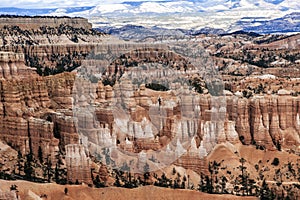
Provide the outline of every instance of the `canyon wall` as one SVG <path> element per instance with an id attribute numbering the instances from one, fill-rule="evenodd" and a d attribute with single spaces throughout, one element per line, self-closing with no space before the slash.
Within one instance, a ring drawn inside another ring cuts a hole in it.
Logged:
<path id="1" fill-rule="evenodd" d="M 288 94 L 282 94 L 274 95 L 268 94 L 270 95 L 258 96 L 254 96 L 253 98 L 247 99 L 235 96 L 227 97 L 227 110 L 228 118 L 236 122 L 236 130 L 239 134 L 241 140 L 246 144 L 253 144 L 265 146 L 268 149 L 272 149 L 279 145 L 290 147 L 299 145 L 299 102 L 300 98 L 292 96 Z"/>
<path id="2" fill-rule="evenodd" d="M 70 74 L 66 74 L 63 79 L 61 74 L 57 77 L 49 77 L 45 79 L 36 75 L 25 79 L 5 80 L 0 80 L 1 90 L 1 102 L 0 117 L 2 122 L 0 130 L 1 132 L 0 136 L 2 140 L 8 143 L 15 148 L 20 149 L 23 154 L 25 154 L 31 151 L 37 156 L 39 146 L 41 146 L 45 155 L 50 154 L 54 154 L 56 148 L 62 139 L 62 144 L 75 142 L 79 140 L 74 136 L 71 135 L 76 131 L 72 127 L 72 121 L 66 116 L 68 112 L 60 108 L 71 108 L 71 89 L 68 90 L 70 78 L 75 76 Z M 57 91 L 61 87 L 65 88 L 63 92 L 59 94 Z M 55 113 L 52 108 L 58 109 Z M 51 82 L 51 78 L 56 80 Z"/>
<path id="3" fill-rule="evenodd" d="M 87 152 L 83 146 L 78 144 L 68 144 L 70 145 L 66 145 L 66 154 L 67 174 L 67 178 L 69 182 L 74 182 L 72 183 L 78 182 L 92 183 L 91 176 L 91 169 L 90 171 L 91 166 L 91 162 L 89 157 L 88 156 Z"/>
<path id="4" fill-rule="evenodd" d="M 2 17 L 4 16 L 0 17 L 0 28 L 2 28 L 5 26 L 19 26 L 20 28 L 27 29 L 38 29 L 43 26 L 55 27 L 59 27 L 62 23 L 63 24 L 77 28 L 91 29 L 92 28 L 92 24 L 87 21 L 89 20 L 82 18 L 72 18 L 64 17 L 60 18 L 48 17 Z"/>
<path id="5" fill-rule="evenodd" d="M 24 154 L 31 152 L 38 157 L 38 146 L 42 147 L 43 156 L 58 154 L 59 148 L 68 152 L 66 145 L 84 143 L 85 139 L 78 135 L 77 121 L 80 120 L 79 130 L 88 133 L 88 140 L 98 145 L 116 146 L 127 151 L 138 153 L 145 150 L 158 150 L 162 148 L 175 138 L 180 138 L 179 143 L 170 143 L 169 149 L 182 157 L 174 163 L 201 173 L 199 166 L 205 166 L 205 158 L 213 149 L 215 145 L 225 142 L 251 144 L 271 150 L 275 150 L 279 144 L 284 148 L 292 148 L 299 145 L 299 97 L 295 97 L 281 91 L 275 95 L 255 96 L 249 99 L 234 95 L 226 95 L 226 117 L 223 122 L 214 120 L 214 115 L 218 109 L 213 106 L 211 96 L 207 94 L 198 95 L 197 101 L 191 102 L 187 101 L 184 106 L 178 109 L 176 96 L 168 95 L 164 92 L 159 92 L 148 89 L 142 85 L 137 91 L 127 80 L 123 86 L 117 85 L 113 87 L 121 87 L 124 93 L 122 100 L 129 109 L 129 119 L 122 122 L 115 110 L 108 105 L 121 100 L 115 92 L 121 90 L 98 83 L 93 91 L 98 104 L 95 108 L 95 117 L 89 117 L 83 112 L 77 118 L 73 118 L 72 104 L 75 75 L 71 73 L 64 73 L 53 76 L 43 77 L 32 74 L 28 78 L 9 80 L 11 79 L 1 79 L 1 95 L 0 117 L 1 123 L 0 134 L 1 140 L 20 150 Z M 183 117 L 188 115 L 191 108 L 198 112 L 198 116 L 193 120 Z M 77 174 L 71 169 L 74 164 L 74 171 L 81 160 L 81 156 L 76 165 L 69 159 L 68 166 L 70 173 Z M 195 139 L 187 143 L 187 139 L 191 133 Z M 82 172 L 84 180 L 88 179 L 87 172 Z M 163 99 L 160 106 L 157 101 L 159 96 Z M 79 179 L 71 174 L 69 180 Z M 179 148 L 181 142 L 185 150 Z M 79 99 L 84 102 L 82 95 Z M 128 125 L 122 127 L 123 122 Z"/>
<path id="6" fill-rule="evenodd" d="M 117 147 L 130 153 L 139 153 L 143 151 L 164 149 L 167 144 L 169 151 L 177 153 L 177 157 L 175 164 L 198 172 L 205 171 L 201 166 L 206 166 L 205 157 L 213 150 L 216 145 L 228 142 L 232 144 L 242 143 L 246 145 L 254 145 L 259 149 L 272 151 L 284 149 L 297 149 L 300 143 L 299 136 L 299 98 L 280 90 L 278 94 L 256 95 L 250 98 L 246 98 L 226 92 L 225 100 L 227 104 L 221 105 L 214 105 L 212 96 L 208 94 L 198 95 L 197 101 L 191 101 L 181 102 L 181 108 L 178 109 L 179 103 L 173 95 L 151 90 L 142 85 L 138 89 L 129 81 L 125 81 L 112 87 L 98 83 L 96 87 L 90 90 L 96 99 L 94 114 L 84 109 L 77 114 L 78 124 L 78 130 L 83 134 L 79 137 L 83 137 L 90 142 L 85 144 L 92 144 L 91 153 L 95 152 L 96 146 L 105 147 Z M 88 105 L 87 97 L 88 93 L 81 96 L 74 96 L 80 106 Z M 189 114 L 189 108 L 198 115 L 194 117 L 186 118 Z M 161 105 L 157 102 L 158 97 L 163 99 Z M 124 102 L 123 108 L 117 106 Z M 170 157 L 176 157 L 173 153 Z"/>
<path id="7" fill-rule="evenodd" d="M 195 132 L 199 137 L 207 142 L 214 139 L 216 143 L 221 142 L 229 141 L 233 143 L 240 141 L 247 145 L 252 144 L 262 146 L 270 150 L 276 148 L 278 144 L 288 147 L 296 146 L 300 144 L 299 137 L 299 102 L 300 98 L 286 94 L 282 94 L 270 95 L 272 94 L 262 96 L 258 95 L 251 98 L 245 98 L 233 95 L 223 96 L 226 101 L 226 117 L 224 121 L 217 122 L 213 121 L 213 116 L 215 112 L 214 108 L 211 104 L 211 95 L 199 95 L 198 109 L 200 110 L 199 119 L 191 126 L 192 119 L 182 121 L 179 130 L 176 120 L 172 119 L 176 113 L 175 107 L 171 108 L 173 114 L 160 119 L 162 121 L 156 122 L 154 116 L 150 122 L 148 113 L 150 108 L 155 108 L 155 103 L 153 105 L 153 99 L 157 99 L 159 95 L 163 96 L 162 92 L 156 94 L 148 89 L 140 88 L 139 93 L 133 93 L 133 86 L 130 93 L 130 88 L 127 84 L 127 90 L 123 88 L 129 95 L 128 97 L 121 99 L 125 102 L 131 102 L 128 106 L 132 111 L 130 111 L 130 117 L 137 122 L 128 121 L 128 130 L 124 132 L 131 136 L 140 137 L 138 132 L 131 132 L 134 130 L 140 130 L 146 133 L 141 127 L 146 127 L 142 124 L 156 124 L 164 123 L 163 131 L 154 133 L 150 131 L 151 137 L 160 136 L 171 136 L 188 134 L 190 132 Z M 107 87 L 99 86 L 100 95 L 97 101 L 102 102 L 111 101 L 111 88 Z M 109 113 L 108 109 L 99 107 L 95 113 L 103 113 L 97 115 L 100 122 L 106 124 L 110 124 L 107 120 L 108 116 L 103 117 L 104 113 Z M 186 128 L 192 126 L 196 126 L 193 131 Z M 161 109 L 171 109 L 166 106 L 161 105 Z M 134 123 L 135 128 L 130 128 L 130 123 Z M 110 122 L 114 120 L 112 115 Z M 118 129 L 117 125 L 113 130 Z M 190 106 L 198 107 L 194 104 Z M 111 109 L 110 113 L 115 112 Z M 158 105 L 156 107 L 158 110 Z"/>
<path id="8" fill-rule="evenodd" d="M 123 96 L 123 101 L 128 102 L 127 106 L 130 108 L 129 119 L 124 121 L 128 126 L 120 127 L 121 121 L 116 121 L 119 117 L 111 107 L 107 106 L 118 99 L 112 87 L 98 83 L 94 90 L 96 101 L 99 105 L 95 107 L 95 117 L 90 118 L 82 112 L 78 118 L 74 118 L 72 108 L 73 94 L 72 94 L 75 77 L 74 73 L 64 73 L 53 76 L 43 77 L 32 75 L 27 78 L 11 80 L 7 79 L 1 79 L 1 99 L 0 114 L 1 126 L 0 139 L 25 154 L 31 152 L 38 157 L 38 146 L 42 147 L 43 156 L 56 155 L 59 150 L 70 151 L 66 145 L 84 143 L 85 139 L 78 135 L 77 121 L 80 120 L 79 130 L 88 133 L 88 141 L 101 146 L 106 145 L 118 147 L 124 150 L 138 153 L 145 150 L 160 150 L 174 138 L 179 137 L 185 151 L 179 148 L 180 144 L 171 143 L 168 149 L 181 155 L 179 160 L 175 161 L 175 164 L 200 172 L 204 171 L 201 166 L 206 166 L 205 158 L 213 149 L 215 145 L 225 142 L 251 144 L 270 150 L 275 150 L 280 144 L 282 148 L 293 148 L 299 146 L 299 97 L 295 97 L 283 92 L 276 95 L 255 96 L 249 99 L 234 95 L 226 95 L 226 118 L 222 121 L 215 121 L 212 117 L 217 110 L 212 105 L 211 95 L 205 94 L 199 95 L 198 100 L 190 105 L 186 104 L 184 108 L 198 110 L 199 114 L 195 120 L 187 119 L 182 115 L 186 110 L 179 109 L 174 97 L 148 89 L 141 85 L 138 92 L 127 82 L 123 89 L 127 95 Z M 73 176 L 80 173 L 76 171 L 80 162 L 85 158 L 81 158 L 75 162 L 68 160 L 69 180 L 75 181 L 78 177 Z M 80 182 L 89 180 L 87 171 L 82 171 Z M 195 139 L 186 144 L 185 138 L 190 134 L 194 134 Z M 159 96 L 164 98 L 160 107 L 157 100 Z M 74 172 L 70 166 L 74 166 Z M 86 167 L 90 166 L 86 163 Z"/>
<path id="9" fill-rule="evenodd" d="M 25 60 L 24 56 L 25 55 L 21 53 L 5 52 L 0 51 L 0 78 L 9 79 L 15 78 L 13 79 L 25 78 L 31 75 L 35 74 L 35 70 L 25 65 L 24 60 Z"/>
<path id="10" fill-rule="evenodd" d="M 79 35 L 79 41 L 69 38 L 67 31 L 60 36 L 53 34 L 33 34 L 34 40 L 30 40 L 25 31 L 22 39 L 11 35 L 3 39 L 0 56 L 0 139 L 24 154 L 32 153 L 37 157 L 41 146 L 44 158 L 50 155 L 54 166 L 55 156 L 59 151 L 66 153 L 66 164 L 68 172 L 68 180 L 73 182 L 78 181 L 91 182 L 90 169 L 91 161 L 88 153 L 98 153 L 99 147 L 115 148 L 132 153 L 139 153 L 145 151 L 158 151 L 162 149 L 171 153 L 166 156 L 179 158 L 173 163 L 198 172 L 204 172 L 207 166 L 206 157 L 214 148 L 218 144 L 229 142 L 233 144 L 242 143 L 246 145 L 255 145 L 260 149 L 274 150 L 282 148 L 292 149 L 299 146 L 300 142 L 299 135 L 300 121 L 299 116 L 299 97 L 295 97 L 283 91 L 262 96 L 258 95 L 248 98 L 228 93 L 223 97 L 227 104 L 215 106 L 213 97 L 206 92 L 192 96 L 183 86 L 181 95 L 177 95 L 178 89 L 173 92 L 154 91 L 148 88 L 143 84 L 138 86 L 133 84 L 133 79 L 128 78 L 111 85 L 104 85 L 101 81 L 92 85 L 77 80 L 75 73 L 69 73 L 64 71 L 83 70 L 79 66 L 86 57 L 90 54 L 91 60 L 85 60 L 84 64 L 99 64 L 90 52 L 103 49 L 101 56 L 105 55 L 108 45 L 100 44 L 104 37 L 90 33 L 84 34 L 78 34 L 77 30 L 73 30 L 75 35 Z M 113 61 L 107 56 L 106 74 L 109 81 L 115 75 L 120 76 L 125 72 L 129 74 L 129 67 L 135 67 L 142 63 L 158 63 L 162 66 L 167 65 L 176 71 L 176 75 L 189 73 L 195 74 L 193 66 L 182 57 L 172 52 L 153 48 L 142 48 L 138 45 L 139 50 L 122 53 L 133 49 L 133 47 L 124 48 L 122 52 L 118 52 L 118 45 L 112 45 L 110 49 L 117 58 Z M 87 22 L 78 18 L 71 23 L 66 19 L 49 20 L 48 27 L 55 27 L 62 23 L 73 27 L 90 29 L 90 24 L 80 25 Z M 146 75 L 164 78 L 166 71 L 148 71 Z M 25 23 L 33 23 L 32 29 L 38 29 L 36 22 L 21 18 L 19 21 L 21 29 Z M 133 70 L 130 74 L 132 78 L 140 80 L 142 76 Z M 39 76 L 36 72 L 45 75 L 51 74 L 51 69 L 56 69 L 57 75 Z M 93 113 L 83 108 L 91 105 Z M 78 114 L 73 106 L 74 102 L 78 107 Z M 35 71 L 27 66 L 36 67 Z M 173 90 L 177 85 L 170 85 Z M 77 82 L 79 88 L 74 89 Z M 45 74 L 47 67 L 50 72 Z"/>

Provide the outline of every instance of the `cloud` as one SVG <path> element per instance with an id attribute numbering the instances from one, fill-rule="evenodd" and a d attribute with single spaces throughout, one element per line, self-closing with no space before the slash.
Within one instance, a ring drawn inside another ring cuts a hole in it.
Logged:
<path id="1" fill-rule="evenodd" d="M 140 1 L 147 1 L 145 0 L 95 0 L 50 0 L 52 1 L 46 0 L 14 0 L 16 1 L 8 0 L 1 0 L 0 3 L 0 7 L 8 7 L 29 8 L 59 8 L 64 7 L 62 8 L 75 7 L 94 6 L 104 4 L 114 4 L 121 3 L 127 1 L 135 2 Z M 149 0 L 152 1 L 160 1 L 158 0 Z"/>

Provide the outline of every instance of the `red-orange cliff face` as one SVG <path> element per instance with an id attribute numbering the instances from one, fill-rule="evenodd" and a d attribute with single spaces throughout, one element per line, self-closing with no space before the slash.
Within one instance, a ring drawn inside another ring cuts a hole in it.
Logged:
<path id="1" fill-rule="evenodd" d="M 20 53 L 6 52 L 2 51 L 1 53 L 0 51 L 0 63 L 1 61 L 0 68 L 0 78 L 9 79 L 14 79 L 25 78 L 31 75 L 35 74 L 35 70 L 25 65 L 24 60 L 24 54 Z"/>
<path id="2" fill-rule="evenodd" d="M 59 140 L 54 137 L 54 129 L 62 129 L 60 133 L 62 140 L 73 141 L 69 139 L 66 139 L 63 130 L 68 127 L 70 127 L 69 132 L 72 136 L 72 122 L 65 124 L 68 117 L 61 117 L 62 113 L 57 113 L 51 108 L 62 109 L 67 107 L 71 108 L 70 92 L 68 94 L 67 89 L 71 90 L 70 85 L 68 85 L 68 81 L 72 81 L 72 77 L 74 80 L 74 74 L 64 74 L 64 77 L 50 77 L 55 78 L 55 84 L 50 84 L 54 82 L 49 78 L 46 79 L 34 74 L 26 78 L 10 80 L 1 80 L 1 129 L 0 137 L 14 147 L 21 150 L 24 153 L 28 153 L 31 145 L 32 151 L 37 155 L 38 146 L 45 148 L 45 155 L 54 153 L 56 147 L 58 147 Z M 57 91 L 60 87 L 64 87 L 65 89 L 63 93 L 58 94 Z"/>
<path id="3" fill-rule="evenodd" d="M 75 74 L 71 73 L 65 73 L 54 76 L 43 77 L 39 75 L 48 75 L 73 70 L 80 65 L 82 60 L 102 41 L 110 38 L 103 34 L 91 29 L 91 24 L 86 19 L 76 18 L 29 18 L 31 17 L 9 18 L 1 17 L 0 24 L 2 36 L 0 40 L 1 49 L 0 56 L 0 100 L 0 140 L 8 144 L 15 149 L 20 151 L 24 159 L 31 152 L 35 158 L 40 157 L 42 153 L 41 163 L 51 163 L 52 167 L 58 162 L 58 155 L 67 151 L 65 146 L 71 144 L 79 144 L 79 138 L 75 127 L 72 110 L 72 89 L 74 82 Z M 90 179 L 90 173 L 83 172 L 83 177 L 86 177 L 85 181 Z M 73 162 L 62 166 L 67 168 L 75 164 Z M 81 165 L 80 161 L 76 165 Z"/>
<path id="4" fill-rule="evenodd" d="M 199 119 L 194 122 L 177 118 L 176 107 L 170 108 L 166 105 L 167 115 L 162 119 L 164 124 L 161 132 L 154 133 L 150 132 L 151 138 L 135 140 L 131 150 L 124 146 L 126 138 L 119 134 L 115 126 L 114 111 L 105 106 L 115 98 L 114 89 L 110 86 L 105 86 L 100 82 L 95 91 L 97 97 L 96 101 L 102 103 L 96 110 L 97 120 L 105 126 L 99 129 L 93 126 L 94 122 L 85 117 L 86 129 L 104 130 L 99 132 L 103 142 L 111 140 L 115 142 L 120 141 L 120 147 L 131 151 L 138 152 L 151 149 L 155 150 L 165 147 L 167 141 L 179 134 L 185 134 L 192 131 L 191 125 L 196 127 L 196 138 L 195 149 L 190 151 L 176 163 L 179 165 L 200 172 L 202 167 L 201 160 L 197 156 L 200 151 L 211 152 L 216 144 L 228 141 L 234 144 L 241 142 L 248 145 L 253 144 L 271 150 L 275 150 L 279 143 L 283 148 L 296 148 L 299 144 L 299 124 L 298 98 L 286 94 L 255 96 L 249 99 L 233 95 L 226 96 L 226 120 L 221 124 L 211 121 L 212 112 L 215 108 L 211 105 L 211 96 L 207 94 L 199 95 L 199 100 L 191 105 L 199 110 Z M 80 143 L 72 112 L 73 87 L 75 79 L 75 73 L 64 73 L 53 76 L 41 77 L 29 70 L 31 74 L 25 76 L 21 79 L 17 78 L 13 80 L 9 78 L 1 80 L 1 120 L 0 139 L 24 153 L 31 151 L 37 156 L 39 145 L 45 155 L 55 155 L 59 148 L 65 149 L 65 145 Z M 135 127 L 132 131 L 137 130 L 138 126 L 144 126 L 148 123 L 158 123 L 149 121 L 149 109 L 153 103 L 160 96 L 169 101 L 173 101 L 171 96 L 162 92 L 158 92 L 142 87 L 136 93 L 129 80 L 122 88 L 128 95 L 124 101 L 129 102 L 132 111 L 130 124 Z M 199 165 L 194 162 L 190 160 L 199 160 Z M 138 135 L 138 132 L 133 132 L 133 135 Z M 89 135 L 92 139 L 97 136 Z M 113 134 L 117 135 L 114 141 Z M 18 60 L 17 66 L 21 66 Z M 202 140 L 203 146 L 199 145 Z M 190 152 L 196 151 L 195 155 Z M 181 129 L 177 129 L 180 124 Z M 133 136 L 130 140 L 134 140 Z"/>
<path id="5" fill-rule="evenodd" d="M 187 74 L 195 69 L 184 57 L 170 51 L 165 51 L 158 48 L 146 48 L 128 52 L 108 63 L 106 77 L 110 84 L 104 85 L 100 80 L 91 90 L 91 98 L 94 98 L 94 116 L 82 112 L 74 117 L 73 102 L 84 105 L 87 97 L 74 90 L 74 84 L 77 80 L 75 72 L 65 72 L 48 76 L 38 76 L 37 71 L 44 75 L 47 70 L 50 75 L 54 68 L 56 73 L 64 71 L 71 71 L 79 66 L 90 52 L 97 48 L 106 46 L 105 41 L 110 36 L 93 35 L 92 31 L 87 34 L 79 34 L 78 41 L 73 38 L 68 38 L 68 34 L 57 35 L 48 33 L 55 29 L 44 30 L 46 34 L 42 34 L 43 29 L 38 28 L 33 40 L 38 44 L 31 44 L 25 47 L 19 46 L 18 42 L 30 42 L 24 33 L 23 40 L 19 41 L 11 35 L 4 40 L 0 57 L 0 140 L 6 143 L 24 155 L 30 152 L 38 158 L 40 147 L 45 161 L 49 156 L 54 167 L 57 161 L 56 156 L 59 151 L 65 153 L 64 165 L 68 171 L 67 180 L 73 182 L 77 180 L 91 183 L 91 176 L 92 160 L 100 147 L 107 145 L 131 153 L 151 152 L 163 149 L 169 151 L 168 158 L 177 157 L 171 163 L 193 171 L 207 173 L 207 158 L 219 144 L 234 145 L 254 145 L 259 149 L 265 149 L 274 151 L 284 149 L 298 154 L 300 145 L 299 132 L 300 121 L 299 116 L 299 97 L 293 96 L 287 91 L 281 90 L 264 95 L 254 94 L 247 96 L 240 92 L 234 93 L 240 89 L 253 91 L 247 87 L 247 83 L 256 84 L 257 77 L 246 80 L 241 84 L 234 82 L 234 75 L 225 77 L 232 81 L 229 88 L 232 92 L 226 91 L 223 98 L 227 104 L 219 106 L 214 105 L 214 98 L 208 93 L 204 82 L 200 79 L 201 94 L 195 94 L 196 98 L 191 101 L 189 92 L 183 95 L 181 104 L 174 91 L 156 91 L 143 84 L 136 87 L 130 79 L 120 82 L 116 81 L 112 84 L 112 80 L 116 74 L 120 76 L 130 71 L 132 67 L 137 67 L 139 63 L 158 63 L 162 66 L 166 65 L 182 74 Z M 123 117 L 121 112 L 117 112 L 111 105 L 119 101 L 128 109 L 129 118 Z M 221 120 L 216 120 L 215 115 L 221 113 L 225 117 Z M 193 118 L 185 117 L 190 115 L 190 110 L 198 115 Z M 120 155 L 111 152 L 111 158 L 120 158 Z M 77 133 L 81 131 L 87 134 L 83 137 Z M 192 80 L 196 75 L 186 76 Z M 297 80 L 293 80 L 293 85 L 297 86 Z M 166 77 L 162 72 L 158 77 Z M 123 93 L 122 100 L 118 91 Z M 110 49 L 116 51 L 116 45 Z M 30 66 L 38 68 L 33 71 Z M 271 83 L 266 80 L 261 83 Z"/>

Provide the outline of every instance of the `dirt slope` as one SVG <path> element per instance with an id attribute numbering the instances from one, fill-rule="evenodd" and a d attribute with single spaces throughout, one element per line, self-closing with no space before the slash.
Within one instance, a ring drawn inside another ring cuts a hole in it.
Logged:
<path id="1" fill-rule="evenodd" d="M 241 197 L 234 196 L 228 195 L 212 195 L 199 192 L 195 191 L 183 190 L 177 190 L 165 188 L 156 187 L 152 186 L 141 187 L 134 189 L 117 188 L 115 187 L 95 189 L 97 188 L 90 188 L 84 185 L 76 186 L 67 186 L 59 185 L 51 183 L 52 184 L 40 184 L 23 181 L 8 181 L 0 180 L 0 189 L 8 192 L 10 185 L 15 184 L 18 186 L 19 194 L 22 200 L 27 200 L 40 199 L 36 198 L 43 194 L 47 194 L 47 200 L 92 200 L 97 199 L 106 200 L 118 199 L 116 200 L 143 199 L 149 199 L 153 200 L 157 199 L 164 200 L 174 200 L 207 199 L 212 199 L 216 200 L 220 199 L 241 199 Z M 64 195 L 64 189 L 66 187 L 68 188 L 68 195 Z M 248 199 L 257 199 L 255 198 L 245 198 Z"/>

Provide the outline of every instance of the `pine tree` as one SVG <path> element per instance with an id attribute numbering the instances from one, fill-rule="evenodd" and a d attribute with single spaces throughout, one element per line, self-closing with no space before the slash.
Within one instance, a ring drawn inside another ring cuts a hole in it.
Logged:
<path id="1" fill-rule="evenodd" d="M 35 171 L 33 166 L 32 166 L 34 161 L 33 154 L 30 153 L 26 155 L 26 161 L 24 167 L 25 178 L 30 181 L 32 181 L 35 175 Z"/>
<path id="2" fill-rule="evenodd" d="M 38 158 L 41 164 L 43 164 L 43 154 L 41 146 L 39 146 L 38 151 Z"/>
<path id="3" fill-rule="evenodd" d="M 242 195 L 245 195 L 245 190 L 246 192 L 246 194 L 249 195 L 248 184 L 249 173 L 248 175 L 247 173 L 245 165 L 246 160 L 243 158 L 241 158 L 240 161 L 241 165 L 239 167 L 240 171 L 241 169 L 241 174 L 239 176 L 241 179 L 242 191 Z"/>
<path id="4" fill-rule="evenodd" d="M 148 163 L 146 162 L 144 166 L 144 178 L 145 186 L 147 183 L 148 178 L 149 180 L 150 174 L 150 168 Z"/>
<path id="5" fill-rule="evenodd" d="M 105 187 L 104 183 L 102 182 L 101 181 L 99 175 L 97 175 L 95 179 L 94 178 L 93 182 L 96 188 Z"/>
<path id="6" fill-rule="evenodd" d="M 268 186 L 268 183 L 267 185 L 265 178 L 262 183 L 262 185 L 260 191 L 260 199 L 268 200 L 272 200 L 274 196 L 273 192 L 272 192 Z"/>
<path id="7" fill-rule="evenodd" d="M 172 175 L 175 175 L 176 174 L 176 170 L 174 166 L 172 172 Z"/>
<path id="8" fill-rule="evenodd" d="M 50 159 L 49 160 L 49 156 L 48 155 L 46 162 L 46 167 L 47 181 L 50 183 L 52 175 L 52 163 Z"/>
<path id="9" fill-rule="evenodd" d="M 19 176 L 22 170 L 23 172 L 23 167 L 22 162 L 23 164 L 23 159 L 21 151 L 19 149 L 18 153 L 18 157 L 17 155 L 18 160 L 17 161 L 17 166 L 18 174 Z"/>
<path id="10" fill-rule="evenodd" d="M 116 175 L 116 180 L 115 178 L 114 186 L 119 187 L 121 187 L 121 183 L 120 182 L 119 177 L 120 176 Z"/>
<path id="11" fill-rule="evenodd" d="M 207 192 L 205 180 L 205 177 L 203 173 L 201 171 L 200 177 L 200 181 L 198 186 L 198 190 L 202 192 Z"/>
<path id="12" fill-rule="evenodd" d="M 222 194 L 227 193 L 226 191 L 225 193 L 226 185 L 227 180 L 228 181 L 226 177 L 224 176 L 222 176 L 221 182 L 222 180 L 221 185 L 222 188 L 221 191 Z"/>

